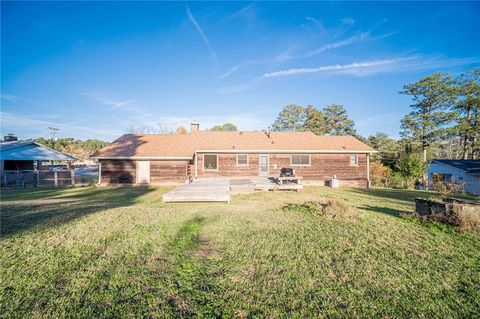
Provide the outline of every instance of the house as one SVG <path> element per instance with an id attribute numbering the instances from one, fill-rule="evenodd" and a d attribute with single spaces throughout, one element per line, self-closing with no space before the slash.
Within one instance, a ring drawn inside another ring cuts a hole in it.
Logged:
<path id="1" fill-rule="evenodd" d="M 429 181 L 442 181 L 447 182 L 456 181 L 464 184 L 464 191 L 471 194 L 480 195 L 480 160 L 457 160 L 439 159 L 431 161 L 428 170 L 428 175 Z"/>
<path id="2" fill-rule="evenodd" d="M 305 182 L 325 184 L 335 176 L 340 180 L 340 186 L 355 187 L 368 187 L 370 183 L 369 178 L 369 156 L 375 150 L 351 136 L 318 136 L 310 132 L 225 132 L 199 131 L 199 125 L 194 123 L 191 127 L 191 132 L 187 134 L 148 134 L 144 135 L 126 134 L 91 156 L 99 161 L 99 181 L 103 184 L 116 184 L 120 183 L 137 184 L 157 184 L 184 183 L 195 178 L 226 177 L 278 176 L 283 167 L 295 168 L 296 175 L 302 176 Z"/>

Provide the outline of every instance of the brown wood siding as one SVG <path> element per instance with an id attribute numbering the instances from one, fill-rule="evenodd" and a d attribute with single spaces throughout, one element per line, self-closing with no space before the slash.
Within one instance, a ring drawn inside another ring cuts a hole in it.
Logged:
<path id="1" fill-rule="evenodd" d="M 295 169 L 295 174 L 301 176 L 306 180 L 324 181 L 330 180 L 334 174 L 340 181 L 353 181 L 364 180 L 366 187 L 367 175 L 367 154 L 358 154 L 358 166 L 350 166 L 350 154 L 314 154 L 310 155 L 310 165 L 294 166 L 291 165 L 291 155 L 287 154 L 272 154 L 270 157 L 270 174 L 276 176 L 280 174 L 280 169 L 283 167 L 291 167 Z M 354 182 L 350 184 L 354 187 Z M 276 163 L 277 168 L 274 167 Z"/>
<path id="2" fill-rule="evenodd" d="M 218 154 L 218 170 L 213 171 L 209 170 L 204 170 L 203 165 L 203 154 L 198 154 L 197 165 L 197 171 L 198 177 L 211 177 L 228 176 L 232 177 L 249 176 L 258 176 L 258 154 L 250 154 L 248 159 L 249 165 L 247 166 L 236 166 L 236 154 Z"/>
<path id="3" fill-rule="evenodd" d="M 136 183 L 136 162 L 132 160 L 100 160 L 101 168 L 101 183 L 110 184 L 119 184 L 123 183 L 128 184 L 132 184 Z"/>
<path id="4" fill-rule="evenodd" d="M 150 163 L 150 183 L 156 184 L 176 182 L 174 183 L 181 183 L 185 182 L 188 178 L 188 169 L 189 161 L 156 161 L 152 160 Z"/>
<path id="5" fill-rule="evenodd" d="M 282 167 L 291 167 L 295 169 L 296 175 L 302 176 L 306 182 L 313 181 L 323 183 L 330 180 L 334 174 L 340 181 L 341 187 L 367 187 L 367 154 L 358 154 L 358 166 L 350 166 L 350 154 L 310 154 L 310 165 L 296 166 L 291 166 L 291 154 L 269 154 L 269 176 L 279 176 Z M 249 166 L 236 166 L 236 154 L 218 154 L 218 170 L 214 171 L 205 171 L 203 168 L 203 154 L 198 154 L 197 165 L 197 177 L 209 177 L 228 176 L 232 177 L 251 176 L 258 176 L 259 167 L 258 166 L 259 154 L 249 154 Z"/>

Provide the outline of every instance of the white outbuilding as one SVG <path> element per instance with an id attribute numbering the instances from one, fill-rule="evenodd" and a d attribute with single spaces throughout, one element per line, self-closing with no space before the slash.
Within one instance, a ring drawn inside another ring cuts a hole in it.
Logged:
<path id="1" fill-rule="evenodd" d="M 480 195 L 480 160 L 448 160 L 441 159 L 437 160 L 432 160 L 428 169 L 428 175 L 429 181 L 433 181 L 438 180 L 447 182 L 454 181 L 462 183 L 464 186 L 464 192 L 476 195 Z"/>

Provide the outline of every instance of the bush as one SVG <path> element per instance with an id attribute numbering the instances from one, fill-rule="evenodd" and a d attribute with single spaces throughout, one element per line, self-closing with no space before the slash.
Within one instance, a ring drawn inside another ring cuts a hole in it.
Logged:
<path id="1" fill-rule="evenodd" d="M 391 174 L 389 182 L 389 186 L 393 188 L 405 188 L 405 180 L 401 173 L 397 172 L 395 172 Z"/>
<path id="2" fill-rule="evenodd" d="M 477 205 L 457 204 L 452 204 L 451 214 L 455 216 L 458 226 L 461 230 L 468 231 L 480 235 L 480 207 Z"/>
<path id="3" fill-rule="evenodd" d="M 425 164 L 420 156 L 416 154 L 405 154 L 401 156 L 396 164 L 395 169 L 404 179 L 404 187 L 411 188 L 413 187 L 416 180 L 423 179 L 425 174 L 426 168 Z"/>
<path id="4" fill-rule="evenodd" d="M 437 181 L 432 184 L 435 189 L 440 195 L 443 201 L 445 202 L 447 198 L 453 194 L 455 194 L 461 192 L 464 188 L 464 184 L 460 182 L 455 181 L 449 182 Z"/>
<path id="5" fill-rule="evenodd" d="M 480 207 L 477 205 L 472 205 L 461 203 L 452 203 L 450 204 L 445 204 L 446 208 L 445 212 L 441 212 L 433 213 L 429 215 L 421 216 L 420 219 L 424 221 L 432 221 L 450 225 L 454 226 L 463 231 L 467 231 L 475 234 L 480 235 Z"/>
<path id="6" fill-rule="evenodd" d="M 344 201 L 336 200 L 328 200 L 324 202 L 317 201 L 313 201 L 305 202 L 301 204 L 288 204 L 281 209 L 284 211 L 293 212 L 297 212 L 313 216 L 325 217 L 333 219 L 338 218 L 355 219 L 358 215 L 356 211 Z"/>
<path id="7" fill-rule="evenodd" d="M 370 176 L 372 184 L 372 186 L 377 187 L 388 187 L 389 185 L 390 175 L 391 177 L 392 172 L 391 168 L 385 165 L 378 161 L 374 161 L 370 163 Z"/>

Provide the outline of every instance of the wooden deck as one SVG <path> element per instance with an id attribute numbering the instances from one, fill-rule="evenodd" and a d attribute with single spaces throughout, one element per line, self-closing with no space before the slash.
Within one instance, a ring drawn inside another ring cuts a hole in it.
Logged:
<path id="1" fill-rule="evenodd" d="M 169 192 L 163 195 L 163 201 L 166 202 L 230 202 L 230 186 L 228 178 L 207 178 L 205 179 L 197 179 L 191 183 L 180 186 Z"/>
<path id="2" fill-rule="evenodd" d="M 271 179 L 258 177 L 250 178 L 246 177 L 244 178 L 204 178 L 195 180 L 191 183 L 180 186 L 169 192 L 163 195 L 163 202 L 223 202 L 230 203 L 231 193 L 247 193 L 259 190 L 269 191 L 274 190 L 302 190 L 304 185 L 291 183 L 289 184 L 280 184 Z"/>

